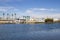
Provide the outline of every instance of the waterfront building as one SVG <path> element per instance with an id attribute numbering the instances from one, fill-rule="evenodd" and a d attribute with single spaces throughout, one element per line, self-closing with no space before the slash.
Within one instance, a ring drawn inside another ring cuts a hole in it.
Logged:
<path id="1" fill-rule="evenodd" d="M 30 19 L 30 16 L 23 16 L 23 18 L 24 20 L 25 18 L 27 23 Z"/>
<path id="2" fill-rule="evenodd" d="M 54 18 L 54 22 L 60 22 L 60 19 L 56 18 Z"/>
<path id="3" fill-rule="evenodd" d="M 26 23 L 26 19 L 19 19 L 20 23 L 23 23 L 21 24 Z"/>
<path id="4" fill-rule="evenodd" d="M 36 22 L 45 22 L 45 18 L 36 18 L 36 20 L 35 18 Z"/>
<path id="5" fill-rule="evenodd" d="M 31 18 L 27 23 L 28 24 L 34 23 L 33 24 L 37 21 L 36 20 Z"/>
<path id="6" fill-rule="evenodd" d="M 9 23 L 7 24 L 11 23 L 14 23 L 13 20 L 0 20 L 0 24 L 4 24 Z"/>

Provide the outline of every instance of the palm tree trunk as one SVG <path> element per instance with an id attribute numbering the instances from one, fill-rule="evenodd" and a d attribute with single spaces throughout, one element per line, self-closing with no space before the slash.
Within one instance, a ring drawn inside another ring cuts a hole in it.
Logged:
<path id="1" fill-rule="evenodd" d="M 13 13 L 12 15 L 12 21 L 13 19 Z"/>
<path id="2" fill-rule="evenodd" d="M 15 21 L 16 19 L 16 12 L 15 14 Z"/>
<path id="3" fill-rule="evenodd" d="M 9 15 L 7 12 L 7 20 L 10 18 L 8 17 Z"/>
<path id="4" fill-rule="evenodd" d="M 5 14 L 3 12 L 3 21 L 4 19 Z"/>

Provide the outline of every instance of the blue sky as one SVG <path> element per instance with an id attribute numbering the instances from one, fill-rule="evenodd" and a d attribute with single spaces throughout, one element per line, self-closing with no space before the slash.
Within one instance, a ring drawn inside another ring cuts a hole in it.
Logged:
<path id="1" fill-rule="evenodd" d="M 18 17 L 19 16 L 26 15 L 37 17 L 48 17 L 46 16 L 53 17 L 60 17 L 60 0 L 0 0 L 0 16 L 2 16 L 2 13 L 6 13 L 5 14 L 9 13 L 10 15 L 16 13 Z"/>

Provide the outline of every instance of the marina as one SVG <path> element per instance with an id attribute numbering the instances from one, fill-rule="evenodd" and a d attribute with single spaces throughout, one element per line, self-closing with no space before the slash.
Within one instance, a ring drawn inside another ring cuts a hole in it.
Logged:
<path id="1" fill-rule="evenodd" d="M 0 0 L 0 40 L 60 40 L 60 0 Z"/>
<path id="2" fill-rule="evenodd" d="M 25 16 L 19 17 L 17 19 L 16 14 L 17 16 L 16 12 L 14 15 L 10 16 L 9 15 L 8 13 L 6 17 L 5 16 L 4 12 L 2 17 L 0 17 L 0 24 L 35 24 L 44 23 L 48 22 L 46 23 L 60 23 L 60 18 L 54 18 L 52 17 L 53 18 L 49 17 L 44 18 L 43 16 L 43 18 L 41 17 L 38 18 L 29 16 Z"/>

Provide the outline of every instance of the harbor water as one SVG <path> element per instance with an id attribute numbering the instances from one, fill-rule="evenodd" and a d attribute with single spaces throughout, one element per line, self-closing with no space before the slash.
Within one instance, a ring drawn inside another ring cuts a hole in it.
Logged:
<path id="1" fill-rule="evenodd" d="M 60 40 L 60 23 L 47 24 L 43 23 L 44 24 L 0 24 L 0 40 Z"/>

